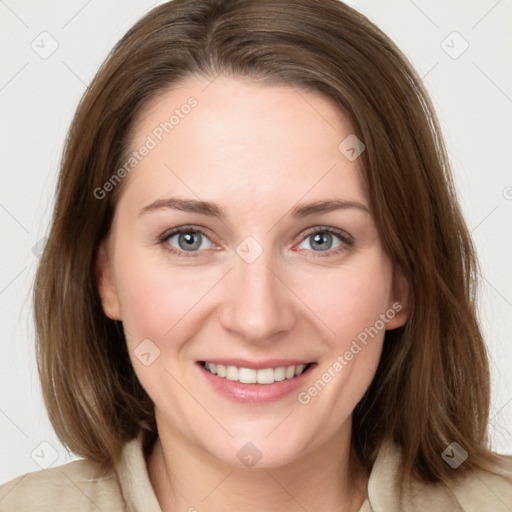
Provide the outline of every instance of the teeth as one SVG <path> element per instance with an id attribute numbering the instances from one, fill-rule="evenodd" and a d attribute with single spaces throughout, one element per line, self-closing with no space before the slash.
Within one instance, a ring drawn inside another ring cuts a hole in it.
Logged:
<path id="1" fill-rule="evenodd" d="M 304 370 L 306 366 L 307 365 L 302 364 L 300 365 L 298 365 L 295 369 L 295 376 L 299 376 Z"/>
<path id="2" fill-rule="evenodd" d="M 275 369 L 274 370 L 274 377 L 275 381 L 281 381 L 285 380 L 286 376 L 286 368 L 284 367 L 279 367 Z"/>
<path id="3" fill-rule="evenodd" d="M 238 380 L 238 369 L 234 366 L 227 366 L 226 369 L 226 379 L 231 380 L 233 381 Z"/>
<path id="4" fill-rule="evenodd" d="M 204 367 L 213 374 L 226 379 L 243 383 L 273 384 L 275 382 L 293 378 L 302 374 L 306 366 L 302 364 L 295 366 L 259 369 L 239 368 L 235 366 L 228 365 L 228 366 L 213 363 L 205 362 Z"/>
<path id="5" fill-rule="evenodd" d="M 239 382 L 244 383 L 257 383 L 258 371 L 254 369 L 240 368 L 238 371 L 238 378 Z"/>

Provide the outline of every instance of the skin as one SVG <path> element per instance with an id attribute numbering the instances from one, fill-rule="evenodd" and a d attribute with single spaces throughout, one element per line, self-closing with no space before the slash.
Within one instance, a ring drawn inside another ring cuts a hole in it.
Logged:
<path id="1" fill-rule="evenodd" d="M 324 96 L 281 85 L 264 85 L 220 75 L 213 81 L 195 76 L 152 100 L 134 123 L 131 148 L 139 148 L 153 130 L 192 95 L 199 103 L 125 178 L 111 229 L 99 252 L 99 288 L 105 313 L 112 319 L 122 320 L 132 363 L 140 382 L 154 401 L 159 437 L 147 461 L 149 476 L 163 511 L 186 510 L 287 510 L 358 511 L 366 496 L 367 476 L 350 449 L 352 411 L 370 384 L 379 361 L 385 329 L 393 329 L 404 324 L 408 313 L 408 287 L 396 274 L 384 250 L 371 213 L 353 207 L 294 220 L 289 213 L 294 206 L 316 200 L 341 199 L 369 204 L 358 158 L 351 163 L 337 147 L 353 131 L 341 112 Z M 277 358 L 299 358 L 319 363 L 299 392 L 306 390 L 346 351 L 361 332 L 372 325 L 397 301 L 404 307 L 306 406 L 298 402 L 296 391 L 271 404 L 240 404 L 218 394 L 198 373 L 196 361 L 216 357 L 242 357 L 254 360 Z M 226 220 L 166 208 L 139 215 L 141 209 L 157 200 L 172 197 L 198 199 L 217 203 L 226 211 Z M 171 228 L 192 225 L 207 232 L 195 259 L 170 253 L 169 248 L 185 251 L 186 242 L 179 243 L 179 234 L 159 244 L 158 237 Z M 337 228 L 351 235 L 354 244 L 348 245 L 335 236 L 315 250 L 313 236 L 305 230 L 319 226 Z M 143 339 L 149 339 L 160 349 L 160 356 L 146 367 L 133 353 Z M 248 264 L 235 250 L 248 235 L 258 241 L 264 253 Z M 263 455 L 254 467 L 245 467 L 236 454 L 247 442 L 253 443 Z"/>

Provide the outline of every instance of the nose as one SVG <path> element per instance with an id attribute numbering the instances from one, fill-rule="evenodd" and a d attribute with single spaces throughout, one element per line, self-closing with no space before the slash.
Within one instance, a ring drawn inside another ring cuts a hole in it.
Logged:
<path id="1" fill-rule="evenodd" d="M 241 338 L 254 343 L 275 342 L 277 337 L 292 329 L 296 321 L 296 316 L 293 305 L 294 294 L 286 283 L 286 273 L 272 257 L 270 250 L 266 250 L 254 261 L 248 262 L 237 254 L 233 254 L 234 262 L 234 267 L 225 280 L 222 300 L 221 323 L 224 329 Z"/>

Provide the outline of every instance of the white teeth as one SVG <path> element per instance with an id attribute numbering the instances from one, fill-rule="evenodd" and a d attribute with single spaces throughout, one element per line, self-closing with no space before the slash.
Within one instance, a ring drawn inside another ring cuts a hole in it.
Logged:
<path id="1" fill-rule="evenodd" d="M 234 380 L 238 380 L 238 368 L 234 366 L 227 366 L 226 369 L 226 379 L 236 381 Z"/>
<path id="2" fill-rule="evenodd" d="M 274 374 L 274 370 L 272 368 L 269 368 L 265 369 L 261 369 L 257 370 L 257 382 L 260 384 L 271 384 L 275 382 Z"/>
<path id="3" fill-rule="evenodd" d="M 279 367 L 275 369 L 274 370 L 274 377 L 275 381 L 281 381 L 285 380 L 286 376 L 286 369 L 283 367 Z"/>
<path id="4" fill-rule="evenodd" d="M 240 368 L 238 371 L 238 380 L 242 383 L 256 383 L 257 381 L 257 375 L 258 371 L 254 369 Z"/>
<path id="5" fill-rule="evenodd" d="M 286 368 L 285 375 L 287 379 L 290 379 L 295 376 L 295 368 L 294 366 L 290 366 Z"/>
<path id="6" fill-rule="evenodd" d="M 213 363 L 205 362 L 204 367 L 213 374 L 226 379 L 243 383 L 254 384 L 254 383 L 263 384 L 271 384 L 298 376 L 302 374 L 306 366 L 302 364 L 294 366 L 261 369 L 257 370 L 248 368 L 239 368 L 235 366 L 228 365 L 228 366 Z"/>

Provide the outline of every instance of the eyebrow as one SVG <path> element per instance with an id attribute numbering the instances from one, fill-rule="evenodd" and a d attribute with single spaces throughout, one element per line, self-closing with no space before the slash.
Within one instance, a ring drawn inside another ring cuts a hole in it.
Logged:
<path id="1" fill-rule="evenodd" d="M 226 213 L 222 207 L 212 202 L 190 199 L 170 198 L 159 199 L 141 209 L 139 215 L 145 214 L 162 209 L 172 209 L 192 213 L 196 213 L 207 216 L 222 219 L 226 219 Z M 337 210 L 351 209 L 352 208 L 359 209 L 371 215 L 370 209 L 365 205 L 359 202 L 340 199 L 330 200 L 318 201 L 295 206 L 290 212 L 290 215 L 295 218 L 302 218 L 314 215 L 322 214 Z"/>

